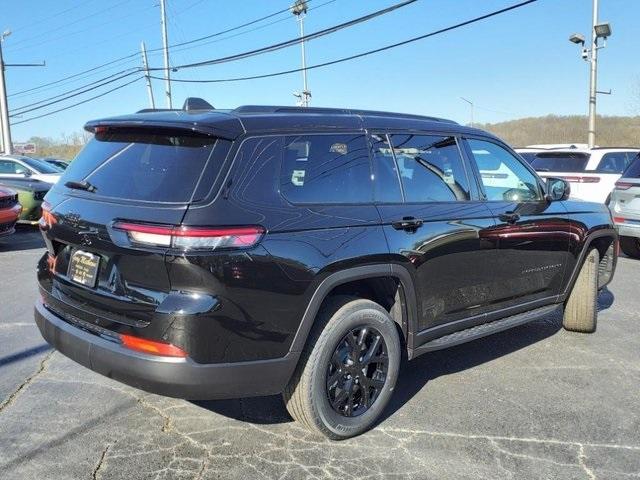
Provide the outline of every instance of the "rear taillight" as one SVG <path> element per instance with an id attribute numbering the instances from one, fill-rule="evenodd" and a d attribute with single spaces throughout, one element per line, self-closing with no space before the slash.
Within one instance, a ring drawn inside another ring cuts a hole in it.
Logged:
<path id="1" fill-rule="evenodd" d="M 124 334 L 120 334 L 120 338 L 122 345 L 129 349 L 149 354 L 162 356 L 175 357 L 180 357 L 182 358 L 187 357 L 187 353 L 178 347 L 168 343 L 159 342 Z"/>
<path id="2" fill-rule="evenodd" d="M 625 221 L 626 220 L 622 217 L 613 217 L 614 223 L 624 223 Z"/>
<path id="3" fill-rule="evenodd" d="M 51 205 L 47 202 L 43 202 L 41 206 L 42 211 L 42 215 L 39 221 L 39 226 L 44 229 L 51 228 L 57 221 L 57 220 L 51 211 Z"/>
<path id="4" fill-rule="evenodd" d="M 246 248 L 251 247 L 258 243 L 265 232 L 264 228 L 257 226 L 229 227 L 196 227 L 153 225 L 124 222 L 117 222 L 113 225 L 114 229 L 126 232 L 130 241 L 135 244 L 175 248 L 189 250 L 208 250 L 228 248 Z"/>
<path id="5" fill-rule="evenodd" d="M 619 189 L 620 190 L 626 190 L 634 186 L 634 184 L 627 182 L 621 182 L 619 181 L 615 183 L 615 188 Z"/>
<path id="6" fill-rule="evenodd" d="M 581 183 L 599 183 L 601 179 L 599 177 L 567 176 L 560 177 L 568 182 Z"/>

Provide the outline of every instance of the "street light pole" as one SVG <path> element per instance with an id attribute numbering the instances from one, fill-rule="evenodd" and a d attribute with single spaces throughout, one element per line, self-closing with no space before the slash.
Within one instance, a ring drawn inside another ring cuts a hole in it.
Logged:
<path id="1" fill-rule="evenodd" d="M 301 44 L 302 65 L 303 85 L 303 91 L 298 94 L 293 94 L 300 99 L 300 105 L 304 107 L 308 107 L 310 101 L 311 93 L 308 89 L 307 79 L 306 60 L 305 42 L 302 39 Z M 304 21 L 307 11 L 307 0 L 297 0 L 291 8 L 291 11 L 294 15 L 299 23 L 300 29 L 300 38 L 304 38 Z"/>
<path id="2" fill-rule="evenodd" d="M 6 154 L 12 154 L 12 146 L 8 108 L 5 79 L 5 65 L 2 54 L 2 44 L 4 40 L 11 32 L 5 32 L 0 35 L 0 124 L 2 128 L 2 151 Z"/>
<path id="3" fill-rule="evenodd" d="M 166 15 L 166 0 L 160 0 L 163 44 L 164 63 L 165 71 L 166 96 L 167 106 L 170 110 L 172 107 L 171 84 L 170 75 L 168 42 L 167 22 Z"/>
<path id="4" fill-rule="evenodd" d="M 474 125 L 474 103 L 470 100 L 467 99 L 463 97 L 459 97 L 464 101 L 467 102 L 470 106 L 471 119 L 470 126 L 473 127 Z"/>
<path id="5" fill-rule="evenodd" d="M 598 93 L 604 93 L 609 94 L 612 92 L 599 92 L 597 89 L 597 64 L 598 50 L 605 47 L 607 39 L 612 33 L 611 25 L 607 22 L 602 23 L 598 23 L 598 0 L 593 0 L 592 9 L 592 26 L 590 48 L 585 47 L 586 37 L 576 32 L 569 37 L 569 41 L 577 45 L 581 46 L 581 56 L 585 61 L 589 63 L 590 69 L 589 106 L 588 133 L 588 144 L 589 148 L 593 148 L 595 144 L 596 112 L 596 97 Z M 603 39 L 603 45 L 598 45 L 598 39 Z"/>
<path id="6" fill-rule="evenodd" d="M 592 22 L 591 43 L 590 76 L 589 107 L 588 136 L 588 147 L 592 149 L 595 145 L 596 104 L 597 76 L 597 54 L 598 48 L 597 44 L 598 40 L 598 36 L 595 28 L 598 23 L 598 0 L 593 0 Z"/>

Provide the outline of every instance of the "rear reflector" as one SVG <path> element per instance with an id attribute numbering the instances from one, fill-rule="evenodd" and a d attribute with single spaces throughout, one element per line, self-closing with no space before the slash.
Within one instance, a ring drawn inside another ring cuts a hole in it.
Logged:
<path id="1" fill-rule="evenodd" d="M 149 340 L 125 334 L 121 334 L 120 336 L 123 346 L 133 350 L 149 354 L 161 356 L 178 357 L 187 357 L 187 353 L 178 347 L 171 344 Z"/>
<path id="2" fill-rule="evenodd" d="M 614 187 L 620 190 L 626 190 L 634 186 L 634 184 L 626 182 L 616 182 Z"/>
<path id="3" fill-rule="evenodd" d="M 41 204 L 42 215 L 39 221 L 40 228 L 44 229 L 51 228 L 57 221 L 56 217 L 51 213 L 51 205 L 46 201 Z"/>
<path id="4" fill-rule="evenodd" d="M 209 250 L 225 248 L 245 248 L 253 246 L 259 242 L 265 231 L 261 226 L 228 227 L 213 228 L 203 227 L 195 227 L 152 225 L 123 222 L 118 222 L 113 225 L 113 229 L 126 231 L 131 242 L 138 244 L 186 249 L 201 249 Z"/>

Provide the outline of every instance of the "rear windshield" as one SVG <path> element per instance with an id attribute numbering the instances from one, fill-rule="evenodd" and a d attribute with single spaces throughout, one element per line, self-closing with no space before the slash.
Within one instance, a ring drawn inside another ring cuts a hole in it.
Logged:
<path id="1" fill-rule="evenodd" d="M 58 185 L 63 185 L 69 181 L 87 181 L 96 188 L 95 194 L 103 197 L 158 202 L 189 202 L 217 143 L 215 138 L 200 136 L 169 133 L 165 134 L 132 132 L 128 131 L 108 131 L 96 135 L 77 156 L 64 173 Z M 211 168 L 221 168 L 217 165 Z"/>
<path id="2" fill-rule="evenodd" d="M 585 153 L 575 152 L 545 152 L 536 154 L 536 156 L 530 163 L 536 171 L 567 172 L 583 172 L 588 162 L 590 155 Z"/>
<path id="3" fill-rule="evenodd" d="M 640 178 L 640 154 L 639 154 L 635 157 L 635 161 L 632 162 L 628 168 L 623 174 L 622 177 L 627 178 L 636 178 L 636 179 Z"/>
<path id="4" fill-rule="evenodd" d="M 533 161 L 537 156 L 536 152 L 517 152 L 527 163 L 531 164 Z"/>

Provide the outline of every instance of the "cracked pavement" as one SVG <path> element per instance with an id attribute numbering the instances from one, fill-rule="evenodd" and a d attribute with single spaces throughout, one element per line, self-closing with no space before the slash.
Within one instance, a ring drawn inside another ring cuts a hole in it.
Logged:
<path id="1" fill-rule="evenodd" d="M 80 366 L 47 348 L 32 320 L 32 303 L 37 294 L 34 266 L 43 249 L 38 232 L 22 229 L 13 237 L 0 241 L 0 476 L 3 480 L 33 478 L 66 479 L 237 479 L 257 478 L 298 479 L 303 478 L 380 479 L 640 479 L 640 349 L 638 281 L 640 262 L 621 257 L 614 282 L 601 296 L 598 332 L 589 336 L 562 331 L 557 315 L 512 330 L 454 348 L 425 355 L 405 366 L 393 399 L 382 422 L 373 431 L 345 442 L 333 442 L 314 436 L 291 421 L 279 397 L 203 402 L 191 402 L 149 394 L 110 380 Z"/>

